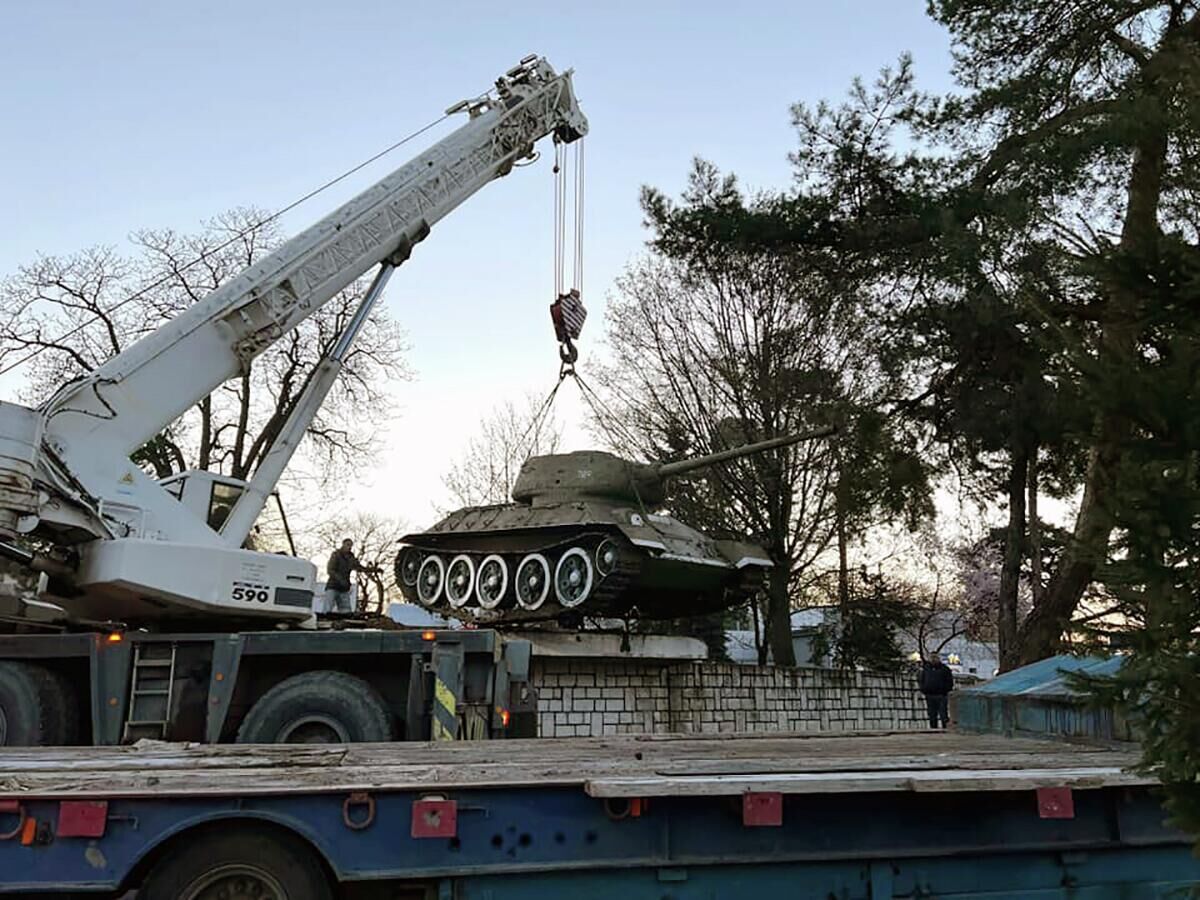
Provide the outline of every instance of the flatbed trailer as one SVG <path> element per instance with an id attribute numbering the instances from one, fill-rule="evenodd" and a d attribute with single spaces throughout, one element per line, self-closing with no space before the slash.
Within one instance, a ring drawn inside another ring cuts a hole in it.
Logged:
<path id="1" fill-rule="evenodd" d="M 147 741 L 125 748 L 0 750 L 0 894 L 70 892 L 106 895 L 136 889 L 138 900 L 416 898 L 471 900 L 550 897 L 674 900 L 762 896 L 860 899 L 887 897 L 991 898 L 1159 898 L 1200 882 L 1200 862 L 1190 854 L 1191 838 L 1167 827 L 1150 778 L 1126 771 L 1138 754 L 1127 745 L 1085 744 L 935 732 L 836 735 L 646 736 L 491 743 L 313 746 L 181 745 Z"/>

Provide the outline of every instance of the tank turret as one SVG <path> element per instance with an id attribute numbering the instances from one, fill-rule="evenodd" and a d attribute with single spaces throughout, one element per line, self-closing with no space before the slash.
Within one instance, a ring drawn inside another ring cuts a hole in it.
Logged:
<path id="1" fill-rule="evenodd" d="M 532 457 L 523 464 L 512 491 L 512 498 L 518 503 L 544 506 L 579 497 L 603 498 L 637 504 L 659 504 L 665 499 L 667 478 L 688 474 L 732 460 L 832 434 L 836 430 L 832 427 L 755 442 L 710 454 L 670 463 L 636 463 L 603 451 L 581 451 Z"/>
<path id="2" fill-rule="evenodd" d="M 713 539 L 658 510 L 666 495 L 666 480 L 739 458 L 834 434 L 832 427 L 761 441 L 677 462 L 640 464 L 603 451 L 583 451 L 532 457 L 523 465 L 512 491 L 514 503 L 466 508 L 451 513 L 427 531 L 405 536 L 396 561 L 396 578 L 406 598 L 428 607 L 448 607 L 448 613 L 498 624 L 557 616 L 568 610 L 595 615 L 670 618 L 713 611 L 741 603 L 759 589 L 771 562 L 763 548 L 739 541 Z"/>

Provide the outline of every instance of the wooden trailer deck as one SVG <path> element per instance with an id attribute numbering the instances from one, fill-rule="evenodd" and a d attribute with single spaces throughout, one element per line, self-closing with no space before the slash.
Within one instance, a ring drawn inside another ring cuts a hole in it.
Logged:
<path id="1" fill-rule="evenodd" d="M 0 840 L 0 895 L 145 888 L 146 873 L 168 865 L 183 848 L 208 847 L 213 867 L 264 865 L 285 849 L 321 862 L 328 883 L 376 897 L 396 887 L 465 900 L 526 900 L 531 897 L 625 898 L 629 900 L 749 896 L 869 898 L 1162 897 L 1200 882 L 1200 863 L 1189 854 L 1193 839 L 1167 826 L 1147 778 L 1127 772 L 1138 753 L 1128 746 L 913 731 L 898 733 L 655 736 L 465 743 L 326 746 L 255 746 L 146 743 L 129 747 L 0 751 L 0 830 L 18 828 L 20 840 Z M 293 871 L 284 861 L 271 874 Z"/>
<path id="2" fill-rule="evenodd" d="M 1095 788 L 1152 784 L 1154 779 L 1127 771 L 1137 762 L 1137 750 L 1127 745 L 1054 741 L 947 732 L 908 731 L 819 734 L 623 736 L 589 739 L 319 746 L 193 745 L 145 742 L 130 747 L 18 749 L 0 750 L 0 799 L 34 799 L 251 796 L 354 791 L 425 791 L 443 789 L 575 786 L 596 797 L 649 797 L 741 794 L 747 792 L 807 793 L 1017 791 L 1048 787 Z"/>

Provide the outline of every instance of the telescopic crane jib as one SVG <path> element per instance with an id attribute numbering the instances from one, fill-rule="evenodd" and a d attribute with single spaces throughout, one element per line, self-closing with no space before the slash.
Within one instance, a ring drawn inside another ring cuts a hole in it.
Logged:
<path id="1" fill-rule="evenodd" d="M 534 145 L 549 135 L 558 145 L 578 141 L 589 128 L 574 95 L 571 72 L 557 73 L 546 60 L 532 55 L 504 74 L 489 93 L 454 105 L 447 114 L 466 113 L 467 121 L 456 130 L 96 370 L 61 387 L 37 409 L 0 402 L 0 552 L 51 575 L 49 599 L 81 618 L 132 622 L 206 615 L 299 621 L 310 617 L 316 572 L 306 560 L 242 550 L 245 539 L 341 367 L 341 363 L 391 273 L 428 234 L 432 226 L 488 183 L 510 172 L 518 161 L 534 157 Z M 372 267 L 379 267 L 374 282 L 332 354 L 324 361 L 292 418 L 249 483 L 192 470 L 159 482 L 130 462 L 130 455 Z M 54 548 L 47 556 L 34 556 L 8 543 L 34 537 Z"/>

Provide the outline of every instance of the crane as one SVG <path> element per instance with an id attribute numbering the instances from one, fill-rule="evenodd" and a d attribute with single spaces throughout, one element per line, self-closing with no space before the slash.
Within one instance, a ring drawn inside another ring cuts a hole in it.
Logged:
<path id="1" fill-rule="evenodd" d="M 82 620 L 140 622 L 210 617 L 281 622 L 311 620 L 316 569 L 308 560 L 242 549 L 250 531 L 339 372 L 347 354 L 392 274 L 437 222 L 491 181 L 508 174 L 545 137 L 568 144 L 586 135 L 589 126 L 576 101 L 570 69 L 560 74 L 542 57 L 529 56 L 499 78 L 486 94 L 456 103 L 446 114 L 467 116 L 460 127 L 97 369 L 60 387 L 36 408 L 0 401 L 0 554 L 46 574 L 47 598 Z M 131 462 L 130 455 L 227 380 L 245 371 L 254 359 L 371 268 L 378 267 L 371 286 L 262 463 L 248 483 L 195 469 L 157 481 Z M 47 549 L 36 553 L 19 545 L 32 539 Z"/>

